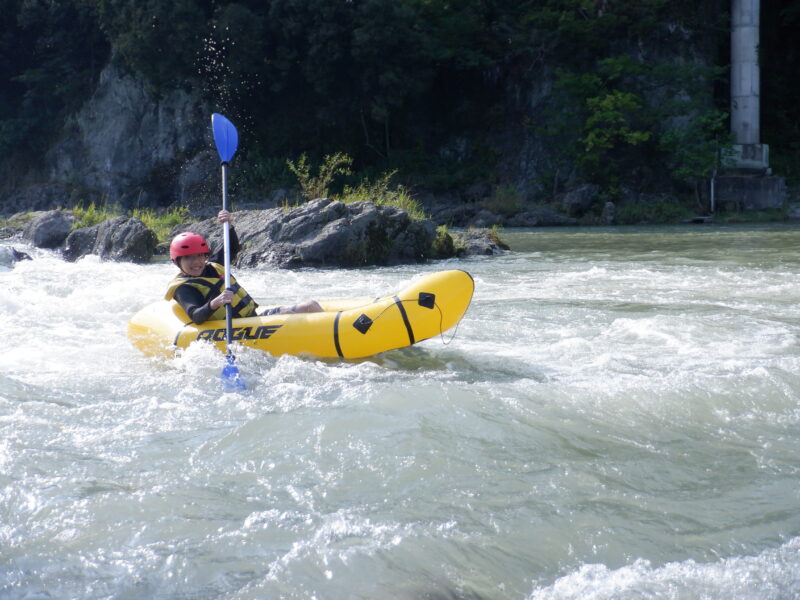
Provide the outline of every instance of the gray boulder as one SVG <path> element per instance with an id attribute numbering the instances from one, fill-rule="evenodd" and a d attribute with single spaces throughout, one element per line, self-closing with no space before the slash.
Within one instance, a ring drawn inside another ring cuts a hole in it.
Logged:
<path id="1" fill-rule="evenodd" d="M 244 266 L 267 264 L 280 268 L 315 267 L 325 266 L 344 267 L 421 263 L 430 257 L 436 232 L 436 225 L 430 220 L 415 221 L 402 209 L 362 202 L 348 204 L 325 198 L 312 201 L 287 211 L 281 208 L 236 212 L 235 227 L 242 247 L 237 264 Z M 214 218 L 202 222 L 178 226 L 172 234 L 190 230 L 205 236 L 213 249 L 222 246 L 222 229 Z"/>
<path id="2" fill-rule="evenodd" d="M 500 254 L 511 249 L 501 241 L 493 231 L 485 229 L 475 229 L 454 234 L 458 256 L 475 255 L 495 255 Z"/>
<path id="3" fill-rule="evenodd" d="M 12 267 L 17 262 L 24 260 L 31 260 L 31 257 L 26 253 L 17 250 L 10 246 L 0 246 L 0 266 L 5 267 Z"/>
<path id="4" fill-rule="evenodd" d="M 23 231 L 23 238 L 29 240 L 35 247 L 51 249 L 60 247 L 67 237 L 70 232 L 74 218 L 71 214 L 58 210 L 51 210 L 42 213 L 31 220 Z"/>
<path id="5" fill-rule="evenodd" d="M 127 261 L 138 263 L 144 263 L 149 262 L 155 252 L 157 241 L 155 234 L 137 218 L 117 217 L 94 226 L 76 230 L 68 236 L 63 249 L 63 255 L 66 260 L 74 261 L 88 254 L 95 254 L 106 260 Z"/>
<path id="6" fill-rule="evenodd" d="M 74 231 L 69 234 L 62 249 L 62 256 L 68 261 L 73 262 L 86 255 L 92 254 L 98 231 L 99 225 L 81 228 Z"/>

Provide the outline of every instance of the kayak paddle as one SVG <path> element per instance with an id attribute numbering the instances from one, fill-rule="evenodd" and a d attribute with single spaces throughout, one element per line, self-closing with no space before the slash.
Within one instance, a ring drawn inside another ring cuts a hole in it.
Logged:
<path id="1" fill-rule="evenodd" d="M 220 114 L 214 113 L 211 118 L 214 141 L 221 161 L 222 185 L 222 209 L 227 211 L 227 166 L 236 151 L 238 143 L 238 134 L 236 128 L 227 118 Z M 246 386 L 235 363 L 235 357 L 231 351 L 232 333 L 232 304 L 226 304 L 226 351 L 227 363 L 221 373 L 222 382 L 229 391 L 244 390 Z M 226 221 L 223 225 L 225 289 L 230 289 L 230 224 Z"/>

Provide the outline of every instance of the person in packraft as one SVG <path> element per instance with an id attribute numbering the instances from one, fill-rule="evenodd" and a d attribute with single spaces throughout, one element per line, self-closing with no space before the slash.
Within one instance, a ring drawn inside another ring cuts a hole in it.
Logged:
<path id="1" fill-rule="evenodd" d="M 199 324 L 209 320 L 224 320 L 226 316 L 225 304 L 231 304 L 233 318 L 279 314 L 304 313 L 318 312 L 323 310 L 315 300 L 305 301 L 291 306 L 270 308 L 258 310 L 258 305 L 244 289 L 231 277 L 231 289 L 225 290 L 224 267 L 224 247 L 212 254 L 205 239 L 197 233 L 185 232 L 175 236 L 170 245 L 170 259 L 181 270 L 170 283 L 165 296 L 166 300 L 175 299 L 183 308 L 194 323 Z M 234 260 L 240 248 L 238 237 L 234 229 L 231 216 L 228 211 L 222 210 L 217 215 L 220 224 L 229 223 L 229 236 L 231 261 Z"/>

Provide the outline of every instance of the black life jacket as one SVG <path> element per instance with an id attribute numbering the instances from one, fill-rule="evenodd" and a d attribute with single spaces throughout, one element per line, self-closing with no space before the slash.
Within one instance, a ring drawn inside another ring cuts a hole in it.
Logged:
<path id="1" fill-rule="evenodd" d="M 177 275 L 170 283 L 165 296 L 165 300 L 171 300 L 174 296 L 177 288 L 183 285 L 189 285 L 199 290 L 205 301 L 209 301 L 223 292 L 225 288 L 224 267 L 216 263 L 208 263 L 217 273 L 217 277 L 193 277 L 182 272 Z M 232 275 L 230 281 L 233 294 L 233 300 L 231 304 L 234 318 L 251 316 L 255 314 L 257 305 L 245 290 L 236 281 Z M 226 308 L 223 304 L 213 312 L 209 320 L 224 320 L 226 316 Z"/>

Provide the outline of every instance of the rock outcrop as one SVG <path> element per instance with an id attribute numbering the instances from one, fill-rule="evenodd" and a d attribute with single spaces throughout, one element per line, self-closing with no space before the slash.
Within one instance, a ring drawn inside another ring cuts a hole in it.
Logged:
<path id="1" fill-rule="evenodd" d="M 26 252 L 22 252 L 11 246 L 0 246 L 0 267 L 12 267 L 17 262 L 24 260 L 29 260 L 32 258 Z"/>
<path id="2" fill-rule="evenodd" d="M 116 217 L 94 226 L 78 229 L 70 233 L 65 242 L 62 253 L 66 260 L 73 261 L 88 254 L 95 254 L 106 260 L 125 261 L 140 263 L 145 263 L 150 261 L 156 249 L 157 241 L 155 234 L 149 229 L 138 218 Z"/>
<path id="3" fill-rule="evenodd" d="M 115 67 L 112 61 L 102 72 L 93 96 L 80 111 L 70 118 L 60 141 L 51 148 L 45 159 L 49 185 L 63 185 L 79 177 L 81 187 L 95 195 L 112 199 L 124 207 L 165 205 L 177 200 L 185 205 L 190 198 L 184 194 L 195 194 L 205 179 L 216 175 L 216 164 L 209 161 L 209 142 L 208 111 L 197 98 L 179 89 L 155 98 L 143 82 Z M 195 158 L 187 163 L 187 157 Z"/>
<path id="4" fill-rule="evenodd" d="M 482 229 L 477 229 L 464 232 L 455 233 L 456 253 L 458 256 L 483 255 L 497 255 L 509 250 L 509 246 L 502 242 L 492 230 Z"/>
<path id="5" fill-rule="evenodd" d="M 289 210 L 282 208 L 238 211 L 235 215 L 235 228 L 241 245 L 237 264 L 250 267 L 265 264 L 279 268 L 376 266 L 420 263 L 426 260 L 471 255 L 493 255 L 508 249 L 491 230 L 475 230 L 453 234 L 438 231 L 433 220 L 413 220 L 406 211 L 392 206 L 378 206 L 368 202 L 344 203 L 322 197 Z M 55 210 L 40 213 L 30 220 L 21 233 L 22 237 L 38 248 L 59 249 L 66 260 L 73 261 L 90 254 L 109 260 L 148 263 L 159 250 L 155 234 L 137 218 L 119 216 L 93 226 L 70 230 L 75 218 L 68 212 Z M 213 250 L 222 246 L 222 230 L 215 216 L 201 221 L 183 224 L 173 229 L 171 237 L 183 231 L 193 231 L 205 236 Z M 165 243 L 160 250 L 167 252 Z"/>
<path id="6" fill-rule="evenodd" d="M 244 266 L 267 264 L 281 268 L 314 267 L 347 267 L 420 263 L 432 257 L 432 247 L 436 232 L 436 225 L 430 220 L 413 220 L 403 209 L 364 202 L 348 204 L 325 198 L 312 201 L 287 211 L 281 208 L 238 212 L 235 216 L 235 227 L 242 247 L 237 264 Z M 180 226 L 173 231 L 173 235 L 190 229 L 205 236 L 212 247 L 217 248 L 222 244 L 221 228 L 214 217 L 202 222 Z"/>
<path id="7" fill-rule="evenodd" d="M 71 214 L 60 210 L 49 210 L 41 213 L 34 217 L 25 228 L 23 232 L 22 237 L 30 242 L 33 246 L 41 248 L 50 249 L 58 248 L 63 244 L 71 230 L 74 218 Z"/>

